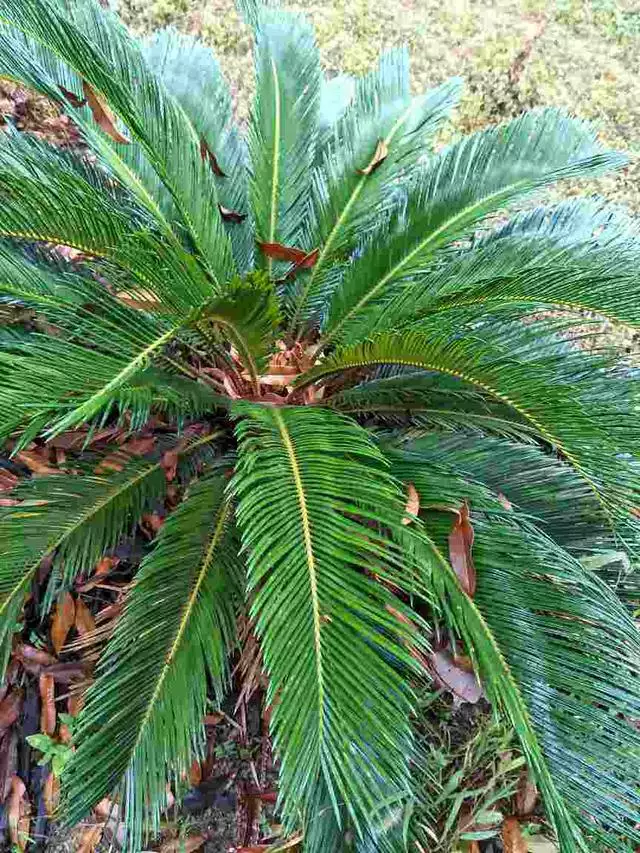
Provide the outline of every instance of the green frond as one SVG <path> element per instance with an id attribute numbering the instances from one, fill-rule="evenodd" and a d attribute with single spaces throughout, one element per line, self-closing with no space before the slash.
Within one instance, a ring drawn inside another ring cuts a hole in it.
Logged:
<path id="1" fill-rule="evenodd" d="M 200 140 L 186 113 L 149 68 L 139 46 L 115 17 L 101 8 L 95 0 L 84 0 L 69 18 L 58 4 L 45 0 L 4 0 L 0 5 L 0 21 L 21 31 L 38 42 L 68 66 L 106 100 L 140 146 L 146 158 L 172 197 L 180 215 L 182 224 L 214 281 L 223 284 L 233 273 L 230 245 L 218 211 L 215 181 L 209 164 L 201 157 Z"/>
<path id="2" fill-rule="evenodd" d="M 525 195 L 561 179 L 593 175 L 626 164 L 626 156 L 605 149 L 598 144 L 591 126 L 555 109 L 528 112 L 510 122 L 466 137 L 430 159 L 409 187 L 406 208 L 386 229 L 384 239 L 379 233 L 353 261 L 331 298 L 324 324 L 324 345 L 335 340 L 352 341 L 350 326 L 373 300 L 379 299 L 392 284 L 418 276 L 432 263 L 438 250 L 464 237 L 484 218 Z"/>
<path id="3" fill-rule="evenodd" d="M 310 249 L 302 226 L 307 210 L 317 133 L 321 74 L 318 54 L 312 28 L 305 19 L 292 13 L 262 8 L 258 17 L 255 48 L 256 94 L 250 121 L 248 141 L 250 160 L 250 193 L 255 223 L 256 239 L 261 242 L 304 247 Z M 270 275 L 273 268 L 273 259 L 262 257 Z"/>
<path id="4" fill-rule="evenodd" d="M 322 80 L 320 90 L 320 100 L 318 126 L 318 141 L 315 166 L 322 160 L 322 154 L 333 136 L 337 124 L 353 101 L 356 90 L 356 79 L 350 75 L 339 74 L 334 77 Z"/>
<path id="5" fill-rule="evenodd" d="M 148 836 L 158 833 L 161 813 L 166 807 L 168 783 L 179 792 L 185 789 L 184 779 L 194 758 L 202 755 L 205 741 L 202 719 L 206 711 L 209 678 L 221 701 L 227 680 L 227 655 L 235 640 L 235 616 L 243 584 L 243 572 L 234 535 L 230 501 L 224 494 L 227 479 L 216 476 L 205 478 L 189 489 L 186 499 L 164 524 L 152 552 L 144 559 L 111 640 L 99 662 L 95 680 L 87 694 L 74 737 L 76 751 L 63 776 L 65 819 L 72 826 L 118 784 L 126 830 L 126 850 L 141 850 Z"/>
<path id="6" fill-rule="evenodd" d="M 625 447 L 631 455 L 637 454 L 638 433 L 635 412 L 636 384 L 632 375 L 611 367 L 606 360 L 584 353 L 542 328 L 542 324 L 530 327 L 514 323 L 478 322 L 478 318 L 447 312 L 424 321 L 418 332 L 379 335 L 364 343 L 341 349 L 301 377 L 301 386 L 336 373 L 385 365 L 416 369 L 459 379 L 513 410 L 528 422 L 542 440 L 552 447 L 578 471 L 613 518 L 627 515 L 637 501 L 634 470 L 627 459 L 620 457 L 620 447 Z"/>
<path id="7" fill-rule="evenodd" d="M 153 72 L 158 76 L 186 113 L 201 139 L 205 140 L 225 177 L 216 183 L 218 200 L 224 207 L 247 217 L 243 223 L 231 223 L 227 230 L 232 244 L 236 264 L 240 272 L 247 272 L 253 259 L 254 250 L 247 183 L 247 158 L 246 145 L 235 126 L 230 91 L 211 49 L 192 37 L 169 29 L 158 32 L 143 45 L 144 56 Z"/>
<path id="8" fill-rule="evenodd" d="M 302 817 L 308 850 L 320 852 L 325 830 L 316 809 L 320 800 L 330 804 L 322 817 L 343 827 L 343 812 L 347 813 L 359 834 L 383 821 L 387 798 L 409 796 L 407 769 L 413 746 L 408 718 L 413 700 L 405 677 L 416 665 L 409 648 L 419 640 L 411 629 L 388 611 L 389 605 L 403 613 L 404 605 L 367 574 L 372 570 L 403 585 L 398 566 L 399 551 L 377 526 L 397 529 L 403 512 L 404 497 L 387 472 L 382 457 L 365 432 L 352 421 L 325 410 L 262 407 L 237 404 L 239 455 L 233 487 L 238 499 L 237 519 L 247 557 L 249 590 L 254 593 L 252 611 L 270 679 L 267 703 L 273 703 L 272 728 L 275 748 L 281 760 L 280 791 L 284 822 L 291 828 Z"/>
<path id="9" fill-rule="evenodd" d="M 514 216 L 503 226 L 486 234 L 452 256 L 438 259 L 417 280 L 397 283 L 379 300 L 374 300 L 350 328 L 349 337 L 353 340 L 386 329 L 406 328 L 436 311 L 444 311 L 463 306 L 472 306 L 479 312 L 491 311 L 502 316 L 536 316 L 552 310 L 573 314 L 577 324 L 584 323 L 584 312 L 591 312 L 611 322 L 637 326 L 640 322 L 640 280 L 636 271 L 640 260 L 640 228 L 636 219 L 626 212 L 596 200 L 575 199 L 550 207 L 541 207 Z"/>
<path id="10" fill-rule="evenodd" d="M 425 548 L 425 561 L 429 563 L 428 574 L 442 598 L 451 625 L 461 633 L 479 667 L 486 695 L 513 725 L 545 802 L 546 811 L 556 830 L 562 851 L 591 850 L 596 840 L 620 851 L 631 851 L 639 839 L 635 826 L 640 800 L 637 785 L 640 757 L 640 737 L 633 726 L 640 704 L 637 673 L 640 665 L 640 639 L 635 625 L 613 593 L 602 582 L 532 526 L 505 513 L 481 514 L 474 514 L 474 560 L 478 576 L 478 589 L 474 600 L 465 594 L 436 541 L 445 540 L 452 523 L 449 516 L 426 521 L 432 536 Z M 439 492 L 425 493 L 426 502 Z"/>
<path id="11" fill-rule="evenodd" d="M 335 263 L 343 263 L 368 235 L 378 233 L 380 226 L 397 206 L 399 178 L 406 184 L 424 157 L 430 153 L 429 143 L 437 129 L 456 104 L 461 94 L 461 81 L 453 79 L 419 97 L 410 97 L 408 81 L 408 53 L 403 49 L 384 54 L 376 71 L 357 81 L 352 103 L 337 123 L 313 173 L 311 243 L 321 248 L 318 260 L 300 291 L 290 326 L 295 331 L 299 322 L 315 317 L 324 306 L 336 279 Z M 386 148 L 386 158 L 369 174 L 361 173 L 369 164 L 381 140 Z"/>

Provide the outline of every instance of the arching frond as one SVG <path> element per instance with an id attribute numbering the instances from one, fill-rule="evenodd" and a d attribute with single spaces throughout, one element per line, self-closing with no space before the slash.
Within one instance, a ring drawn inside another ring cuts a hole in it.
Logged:
<path id="1" fill-rule="evenodd" d="M 596 141 L 594 131 L 588 124 L 571 118 L 562 111 L 549 109 L 526 113 L 509 123 L 481 131 L 453 144 L 428 162 L 409 189 L 407 205 L 400 222 L 393 222 L 384 239 L 375 238 L 353 262 L 332 298 L 324 325 L 325 341 L 348 339 L 349 325 L 371 301 L 378 298 L 391 284 L 419 275 L 430 264 L 439 249 L 468 235 L 471 228 L 488 215 L 532 191 L 561 179 L 595 174 L 625 165 L 625 155 L 603 149 Z"/>
<path id="2" fill-rule="evenodd" d="M 417 640 L 411 629 L 388 610 L 392 606 L 402 613 L 403 605 L 366 573 L 392 574 L 400 586 L 395 547 L 375 528 L 379 523 L 397 528 L 403 509 L 403 498 L 394 481 L 388 477 L 380 454 L 360 427 L 344 418 L 323 410 L 263 408 L 246 404 L 237 406 L 239 451 L 234 487 L 239 502 L 237 516 L 247 557 L 249 588 L 254 594 L 252 609 L 270 679 L 268 702 L 274 704 L 272 720 L 273 741 L 281 761 L 281 804 L 286 825 L 294 825 L 301 811 L 305 826 L 305 844 L 319 853 L 323 834 L 316 809 L 321 798 L 332 806 L 324 819 L 340 823 L 345 810 L 360 833 L 375 822 L 374 811 L 382 822 L 386 798 L 408 796 L 406 769 L 412 746 L 407 716 L 413 699 L 399 667 L 416 668 L 408 647 Z"/>
<path id="3" fill-rule="evenodd" d="M 303 227 L 310 188 L 310 173 L 314 156 L 317 132 L 321 73 L 313 31 L 307 21 L 300 16 L 274 9 L 262 8 L 257 21 L 255 53 L 256 81 L 256 95 L 251 115 L 248 140 L 250 157 L 250 190 L 257 240 L 264 243 L 280 243 L 286 246 L 303 246 L 309 249 Z M 270 275 L 273 268 L 273 259 L 262 256 Z"/>
<path id="4" fill-rule="evenodd" d="M 230 247 L 217 208 L 217 197 L 214 178 L 209 163 L 202 158 L 198 135 L 183 109 L 149 69 L 140 49 L 114 15 L 107 13 L 93 0 L 84 0 L 80 12 L 71 20 L 58 5 L 46 0 L 4 0 L 0 6 L 0 20 L 30 36 L 57 56 L 107 101 L 141 147 L 147 159 L 173 198 L 184 226 L 214 280 L 221 284 L 231 276 L 233 269 Z"/>
<path id="5" fill-rule="evenodd" d="M 592 850 L 596 841 L 617 850 L 631 851 L 639 839 L 635 827 L 639 801 L 637 784 L 640 756 L 640 737 L 633 725 L 640 703 L 637 672 L 640 665 L 640 641 L 636 627 L 614 594 L 596 577 L 530 525 L 504 514 L 500 519 L 496 513 L 474 517 L 474 560 L 479 580 L 475 600 L 464 592 L 437 542 L 451 529 L 451 518 L 426 520 L 433 538 L 426 541 L 425 554 L 429 577 L 440 593 L 451 625 L 460 631 L 478 665 L 487 696 L 512 724 L 545 802 L 546 811 L 555 828 L 562 850 Z M 424 502 L 432 500 L 446 480 L 436 476 L 433 491 L 424 491 Z M 431 473 L 427 466 L 422 486 L 427 489 Z"/>
<path id="6" fill-rule="evenodd" d="M 153 551 L 143 561 L 114 633 L 100 661 L 79 718 L 75 738 L 77 748 L 62 780 L 66 819 L 71 825 L 84 817 L 94 804 L 118 785 L 123 807 L 122 819 L 127 830 L 126 850 L 142 850 L 143 840 L 158 832 L 161 813 L 166 806 L 168 783 L 180 793 L 194 757 L 201 755 L 204 744 L 203 720 L 210 677 L 220 700 L 226 687 L 228 653 L 234 642 L 236 607 L 243 582 L 242 567 L 234 537 L 230 500 L 224 496 L 226 481 L 222 476 L 207 477 L 191 488 L 181 506 L 169 516 L 158 537 Z"/>

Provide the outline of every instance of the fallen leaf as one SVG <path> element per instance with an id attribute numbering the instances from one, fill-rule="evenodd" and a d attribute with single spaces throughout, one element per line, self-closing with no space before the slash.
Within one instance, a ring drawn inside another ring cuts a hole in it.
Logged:
<path id="1" fill-rule="evenodd" d="M 76 93 L 72 92 L 61 85 L 57 86 L 61 92 L 64 96 L 71 104 L 75 108 L 81 108 L 87 104 L 87 100 L 79 97 Z"/>
<path id="2" fill-rule="evenodd" d="M 407 483 L 407 500 L 405 508 L 405 515 L 402 521 L 402 525 L 408 525 L 418 516 L 420 508 L 420 500 L 419 495 L 413 483 Z"/>
<path id="3" fill-rule="evenodd" d="M 192 853 L 198 850 L 204 845 L 207 840 L 206 835 L 195 835 L 184 838 L 180 838 L 165 842 L 159 849 L 159 853 Z"/>
<path id="4" fill-rule="evenodd" d="M 191 787 L 195 788 L 199 786 L 202 780 L 202 766 L 199 760 L 194 760 L 190 768 L 189 775 L 189 780 Z"/>
<path id="5" fill-rule="evenodd" d="M 224 718 L 224 714 L 220 712 L 216 712 L 204 716 L 202 721 L 204 726 L 214 726 L 219 724 Z"/>
<path id="6" fill-rule="evenodd" d="M 52 676 L 57 683 L 65 684 L 69 684 L 74 681 L 79 681 L 86 678 L 90 669 L 90 663 L 79 661 L 72 661 L 65 663 L 57 663 L 46 668 L 44 672 Z"/>
<path id="7" fill-rule="evenodd" d="M 228 221 L 237 224 L 241 223 L 247 218 L 247 214 L 242 214 L 233 210 L 227 208 L 220 204 L 218 205 L 221 216 L 224 221 Z"/>
<path id="8" fill-rule="evenodd" d="M 94 119 L 101 128 L 114 142 L 122 144 L 130 144 L 130 140 L 119 131 L 116 125 L 116 120 L 109 108 L 86 81 L 83 81 L 83 90 L 87 103 L 91 110 Z"/>
<path id="9" fill-rule="evenodd" d="M 68 634 L 75 621 L 75 602 L 71 595 L 67 591 L 58 603 L 56 607 L 51 626 L 51 640 L 56 654 L 59 655 L 65 643 Z"/>
<path id="10" fill-rule="evenodd" d="M 522 833 L 518 820 L 514 817 L 505 818 L 502 829 L 502 838 L 504 849 L 504 853 L 528 853 L 527 848 L 527 843 Z"/>
<path id="11" fill-rule="evenodd" d="M 205 139 L 201 137 L 200 144 L 200 153 L 203 161 L 208 161 L 214 174 L 219 177 L 226 177 L 226 175 L 220 167 L 216 157 L 209 147 Z"/>
<path id="12" fill-rule="evenodd" d="M 518 816 L 526 816 L 532 813 L 536 805 L 538 797 L 538 793 L 536 785 L 532 778 L 530 773 L 526 767 L 521 770 L 516 793 L 515 804 L 516 812 Z"/>
<path id="13" fill-rule="evenodd" d="M 179 453 L 175 450 L 169 450 L 164 453 L 161 461 L 161 465 L 165 473 L 166 482 L 172 482 L 176 477 L 179 458 Z"/>
<path id="14" fill-rule="evenodd" d="M 478 702 L 482 694 L 482 689 L 473 670 L 468 668 L 464 658 L 456 658 L 447 650 L 432 652 L 430 660 L 433 671 L 439 681 L 456 696 L 465 702 L 473 704 Z"/>
<path id="15" fill-rule="evenodd" d="M 49 772 L 44 784 L 43 793 L 43 797 L 47 814 L 50 818 L 56 811 L 59 803 L 60 791 L 60 783 L 59 779 L 53 772 Z"/>
<path id="16" fill-rule="evenodd" d="M 49 673 L 41 673 L 39 680 L 39 689 L 41 701 L 41 709 L 40 728 L 41 732 L 50 736 L 54 734 L 56 727 L 55 685 L 54 677 Z"/>
<path id="17" fill-rule="evenodd" d="M 0 468 L 0 491 L 11 491 L 15 487 L 19 480 L 17 476 L 4 468 Z"/>
<path id="18" fill-rule="evenodd" d="M 464 501 L 458 513 L 457 518 L 449 535 L 449 551 L 450 561 L 463 589 L 470 597 L 474 596 L 476 589 L 476 574 L 472 556 L 472 549 L 474 538 L 474 531 L 469 519 L 469 509 L 467 501 Z"/>
<path id="19" fill-rule="evenodd" d="M 305 250 L 294 247 L 287 247 L 280 243 L 258 242 L 257 245 L 264 255 L 274 260 L 290 262 L 297 265 L 302 263 L 311 253 L 307 253 Z"/>
<path id="20" fill-rule="evenodd" d="M 151 513 L 147 513 L 142 516 L 141 523 L 142 530 L 152 538 L 158 533 L 164 524 L 165 520 L 159 513 L 155 512 Z"/>
<path id="21" fill-rule="evenodd" d="M 25 670 L 34 675 L 39 675 L 43 666 L 51 665 L 57 662 L 57 658 L 42 649 L 38 649 L 32 646 L 24 644 L 17 647 L 14 652 L 14 656 L 16 660 L 20 661 Z"/>
<path id="22" fill-rule="evenodd" d="M 60 474 L 59 470 L 50 466 L 46 456 L 36 450 L 30 451 L 20 451 L 14 455 L 16 460 L 27 466 L 32 473 L 38 475 L 43 475 Z"/>
<path id="23" fill-rule="evenodd" d="M 104 824 L 99 824 L 87 827 L 83 830 L 82 834 L 78 840 L 77 853 L 93 853 L 101 840 L 104 828 Z"/>
<path id="24" fill-rule="evenodd" d="M 23 698 L 22 692 L 18 690 L 14 690 L 5 697 L 0 704 L 0 733 L 5 731 L 11 727 L 18 719 L 22 708 Z"/>
<path id="25" fill-rule="evenodd" d="M 388 155 L 388 147 L 384 140 L 380 139 L 377 144 L 374 154 L 370 162 L 365 168 L 356 170 L 363 175 L 371 175 L 384 161 Z"/>
<path id="26" fill-rule="evenodd" d="M 96 566 L 94 573 L 97 576 L 104 576 L 110 573 L 114 568 L 118 566 L 120 559 L 114 556 L 105 556 L 100 560 Z"/>
<path id="27" fill-rule="evenodd" d="M 24 783 L 19 776 L 13 775 L 11 782 L 11 789 L 7 806 L 7 820 L 11 842 L 17 850 L 24 851 L 28 840 L 30 823 L 29 816 L 29 806 Z"/>
<path id="28" fill-rule="evenodd" d="M 76 602 L 75 613 L 75 627 L 80 637 L 84 637 L 95 630 L 96 624 L 93 616 L 82 600 L 79 597 Z"/>
<path id="29" fill-rule="evenodd" d="M 18 764 L 18 735 L 16 731 L 11 731 L 0 740 L 0 803 L 4 803 L 9 795 L 11 788 L 12 778 L 16 771 Z"/>

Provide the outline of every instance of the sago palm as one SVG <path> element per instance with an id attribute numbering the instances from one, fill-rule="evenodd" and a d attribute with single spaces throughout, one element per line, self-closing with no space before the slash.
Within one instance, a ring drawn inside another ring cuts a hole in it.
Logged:
<path id="1" fill-rule="evenodd" d="M 324 80 L 312 31 L 303 17 L 272 7 L 242 6 L 255 34 L 256 93 L 245 136 L 233 127 L 231 97 L 212 54 L 203 44 L 168 30 L 139 42 L 93 0 L 0 0 L 0 73 L 55 100 L 74 119 L 86 145 L 68 152 L 8 129 L 0 146 L 0 298 L 9 317 L 0 336 L 0 436 L 15 451 L 65 435 L 81 437 L 60 473 L 25 480 L 10 497 L 0 523 L 0 638 L 6 663 L 23 605 L 45 557 L 53 562 L 43 613 L 165 497 L 176 469 L 181 499 L 139 567 L 120 618 L 102 653 L 77 726 L 74 755 L 63 776 L 63 818 L 74 823 L 110 792 L 118 800 L 134 851 L 158 828 L 170 784 L 178 795 L 203 742 L 202 718 L 211 689 L 221 699 L 229 683 L 228 661 L 237 649 L 236 620 L 244 612 L 254 625 L 269 682 L 271 733 L 280 764 L 279 805 L 285 830 L 303 829 L 305 851 L 429 849 L 428 831 L 412 816 L 420 758 L 412 738 L 417 690 L 433 673 L 433 649 L 454 636 L 470 657 L 495 711 L 515 729 L 563 851 L 633 850 L 640 841 L 640 640 L 629 605 L 610 579 L 582 566 L 581 555 L 637 547 L 638 387 L 633 367 L 607 338 L 587 349 L 579 341 L 592 321 L 640 325 L 640 228 L 630 215 L 595 198 L 524 208 L 521 200 L 561 179 L 591 176 L 624 166 L 625 156 L 601 147 L 591 127 L 556 109 L 535 111 L 437 149 L 433 137 L 460 96 L 457 79 L 419 96 L 410 95 L 406 51 L 392 51 L 364 78 Z M 92 451 L 92 436 L 110 426 L 133 435 L 152 419 L 163 433 L 153 452 L 110 470 Z M 451 560 L 447 540 L 458 530 L 466 547 Z M 72 263 L 59 253 L 60 246 L 78 250 Z"/>

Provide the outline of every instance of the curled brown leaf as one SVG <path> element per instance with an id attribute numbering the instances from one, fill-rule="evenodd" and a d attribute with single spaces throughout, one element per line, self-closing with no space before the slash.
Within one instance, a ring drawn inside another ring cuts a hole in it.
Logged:
<path id="1" fill-rule="evenodd" d="M 476 590 L 476 573 L 472 555 L 472 550 L 474 539 L 474 531 L 469 519 L 469 507 L 467 501 L 464 501 L 458 513 L 452 529 L 449 535 L 449 551 L 450 561 L 463 589 L 469 597 L 473 597 Z"/>
<path id="2" fill-rule="evenodd" d="M 18 720 L 22 708 L 23 696 L 21 690 L 12 690 L 0 703 L 0 734 L 8 729 Z"/>
<path id="3" fill-rule="evenodd" d="M 409 525 L 418 516 L 420 509 L 420 498 L 414 483 L 407 483 L 407 500 L 405 508 L 405 515 L 402 520 L 402 525 Z"/>
<path id="4" fill-rule="evenodd" d="M 39 689 L 41 701 L 41 709 L 40 728 L 43 733 L 52 736 L 56 728 L 55 684 L 53 676 L 49 673 L 42 673 L 39 678 Z"/>
<path id="5" fill-rule="evenodd" d="M 75 621 L 75 602 L 70 593 L 66 592 L 62 597 L 56 606 L 51 626 L 51 639 L 55 652 L 59 655 L 66 641 L 67 636 Z"/>
<path id="6" fill-rule="evenodd" d="M 482 688 L 468 662 L 465 658 L 456 658 L 447 650 L 432 652 L 430 660 L 432 669 L 436 679 L 459 699 L 465 702 L 473 704 L 477 703 L 482 695 Z"/>
<path id="7" fill-rule="evenodd" d="M 118 130 L 115 117 L 107 105 L 86 81 L 83 81 L 83 92 L 94 119 L 101 128 L 114 142 L 122 144 L 130 144 L 130 140 Z"/>
<path id="8" fill-rule="evenodd" d="M 216 157 L 209 147 L 203 136 L 200 141 L 200 152 L 202 160 L 208 162 L 212 170 L 216 176 L 224 178 L 226 175 L 219 165 Z"/>
<path id="9" fill-rule="evenodd" d="M 218 205 L 222 219 L 225 221 L 231 222 L 235 224 L 240 224 L 247 218 L 247 214 L 240 213 L 225 207 L 221 204 Z"/>
<path id="10" fill-rule="evenodd" d="M 502 829 L 502 837 L 504 853 L 527 853 L 527 844 L 522 833 L 518 820 L 514 817 L 505 818 Z"/>
<path id="11" fill-rule="evenodd" d="M 363 175 L 369 175 L 379 168 L 380 166 L 388 156 L 388 146 L 384 140 L 380 139 L 377 144 L 375 151 L 372 158 L 366 167 L 356 170 Z"/>

